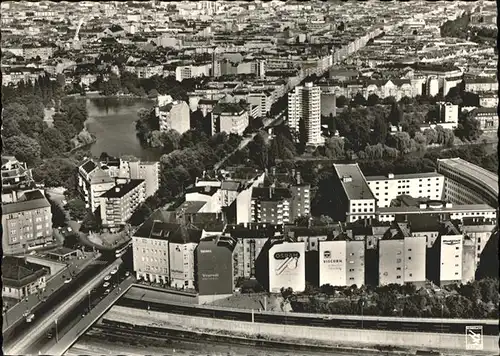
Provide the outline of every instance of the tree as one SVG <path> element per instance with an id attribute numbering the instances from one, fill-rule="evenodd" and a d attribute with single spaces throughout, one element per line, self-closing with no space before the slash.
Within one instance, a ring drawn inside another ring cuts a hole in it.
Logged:
<path id="1" fill-rule="evenodd" d="M 95 232 L 99 232 L 100 230 L 100 222 L 98 218 L 93 213 L 89 212 L 87 212 L 83 219 L 82 223 L 80 227 L 80 231 L 84 233 Z"/>
<path id="2" fill-rule="evenodd" d="M 148 97 L 151 98 L 157 98 L 159 94 L 157 90 L 155 89 L 151 89 L 148 93 Z"/>
<path id="3" fill-rule="evenodd" d="M 477 141 L 482 134 L 482 130 L 480 128 L 480 122 L 473 117 L 473 113 L 470 112 L 460 116 L 457 129 L 454 131 L 457 137 L 463 140 L 472 141 Z"/>
<path id="4" fill-rule="evenodd" d="M 363 95 L 359 92 L 358 92 L 353 99 L 353 104 L 356 106 L 366 106 L 367 104 L 367 102 Z"/>
<path id="5" fill-rule="evenodd" d="M 367 101 L 367 105 L 370 106 L 374 106 L 378 104 L 379 104 L 380 98 L 375 94 L 370 94 L 368 97 Z"/>
<path id="6" fill-rule="evenodd" d="M 324 148 L 325 155 L 329 158 L 333 159 L 340 160 L 345 158 L 345 155 L 344 140 L 340 138 L 337 137 L 327 138 L 326 140 Z"/>
<path id="7" fill-rule="evenodd" d="M 397 103 L 393 103 L 391 107 L 391 110 L 389 116 L 389 123 L 390 121 L 392 125 L 397 126 L 399 125 L 402 120 L 403 116 L 403 115 L 402 111 L 400 107 Z"/>
<path id="8" fill-rule="evenodd" d="M 6 138 L 3 141 L 5 151 L 15 156 L 18 160 L 26 162 L 29 164 L 33 164 L 40 159 L 41 152 L 41 148 L 39 143 L 35 139 L 28 137 L 24 135 L 18 136 L 13 136 Z"/>
<path id="9" fill-rule="evenodd" d="M 435 143 L 437 143 L 438 137 L 438 136 L 437 132 L 433 129 L 429 128 L 430 129 L 425 129 L 423 133 L 426 139 L 426 144 L 429 145 Z"/>
<path id="10" fill-rule="evenodd" d="M 64 247 L 74 249 L 80 244 L 80 239 L 78 234 L 76 233 L 72 233 L 66 236 L 65 236 L 63 244 Z"/>
<path id="11" fill-rule="evenodd" d="M 375 144 L 382 143 L 380 144 L 385 144 L 388 132 L 388 126 L 386 120 L 381 116 L 377 116 L 375 119 L 373 127 L 372 138 L 372 143 Z"/>
<path id="12" fill-rule="evenodd" d="M 56 155 L 60 155 L 62 153 L 67 151 L 69 147 L 68 142 L 60 131 L 55 128 L 46 128 L 42 133 L 41 137 L 39 138 L 41 150 L 41 156 L 44 158 L 50 158 Z"/>
<path id="13" fill-rule="evenodd" d="M 342 108 L 348 104 L 348 100 L 347 99 L 344 95 L 340 95 L 337 99 L 336 97 L 336 105 L 338 108 Z"/>
<path id="14" fill-rule="evenodd" d="M 70 212 L 71 217 L 74 219 L 78 220 L 82 220 L 86 216 L 87 212 L 84 201 L 78 198 L 79 199 L 74 199 L 68 202 L 67 207 Z"/>
<path id="15" fill-rule="evenodd" d="M 269 157 L 268 148 L 266 144 L 264 136 L 259 132 L 254 138 L 248 145 L 249 151 L 249 155 L 251 158 L 259 168 L 264 169 L 268 168 L 268 159 Z"/>
<path id="16" fill-rule="evenodd" d="M 161 133 L 160 139 L 162 143 L 164 153 L 169 153 L 175 150 L 179 149 L 180 145 L 181 136 L 177 131 L 173 130 L 169 130 L 169 131 Z"/>
<path id="17" fill-rule="evenodd" d="M 67 224 L 67 220 L 66 216 L 64 212 L 59 205 L 50 198 L 50 195 L 46 194 L 47 199 L 49 202 L 51 207 L 52 219 L 52 226 L 55 228 L 61 227 L 65 227 Z"/>
<path id="18" fill-rule="evenodd" d="M 393 135 L 391 135 L 388 141 L 389 146 L 393 147 L 399 150 L 401 153 L 406 154 L 412 151 L 412 148 L 411 139 L 408 133 L 404 132 L 397 132 Z"/>

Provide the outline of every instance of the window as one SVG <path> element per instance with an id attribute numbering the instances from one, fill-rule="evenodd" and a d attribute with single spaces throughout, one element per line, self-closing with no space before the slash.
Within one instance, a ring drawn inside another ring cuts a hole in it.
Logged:
<path id="1" fill-rule="evenodd" d="M 401 279 L 401 276 L 398 276 L 395 278 L 400 279 Z"/>
<path id="2" fill-rule="evenodd" d="M 397 267 L 396 270 L 400 271 L 401 269 L 401 267 Z"/>

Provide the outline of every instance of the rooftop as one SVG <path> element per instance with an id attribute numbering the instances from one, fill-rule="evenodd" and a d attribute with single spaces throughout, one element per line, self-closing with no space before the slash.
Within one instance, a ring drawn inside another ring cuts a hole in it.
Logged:
<path id="1" fill-rule="evenodd" d="M 379 213 L 383 215 L 384 214 L 411 213 L 419 214 L 424 212 L 433 213 L 442 213 L 465 212 L 469 211 L 474 212 L 494 211 L 496 209 L 486 204 L 482 204 L 460 205 L 446 207 L 444 204 L 440 206 L 430 207 L 427 204 L 425 208 L 421 208 L 418 206 L 410 206 L 388 207 L 382 207 L 378 208 Z"/>
<path id="2" fill-rule="evenodd" d="M 29 262 L 22 258 L 7 256 L 2 257 L 2 281 L 5 285 L 17 287 L 21 287 L 31 283 L 41 277 L 49 273 L 47 269 L 44 268 L 44 266 Z"/>
<path id="3" fill-rule="evenodd" d="M 39 191 L 31 191 L 33 192 L 28 192 L 24 194 L 24 201 L 19 201 L 14 203 L 6 204 L 2 205 L 2 214 L 11 214 L 19 212 L 34 210 L 44 208 L 50 207 L 50 204 L 43 194 Z"/>
<path id="4" fill-rule="evenodd" d="M 103 194 L 102 193 L 101 197 L 106 198 L 120 198 L 124 196 L 131 191 L 136 188 L 142 183 L 144 182 L 144 180 L 138 179 L 132 179 L 125 183 L 116 184 L 113 188 L 112 188 L 107 191 Z"/>
<path id="5" fill-rule="evenodd" d="M 395 173 L 393 177 L 384 176 L 380 175 L 381 176 L 367 176 L 365 177 L 367 181 L 389 180 L 395 180 L 412 179 L 427 178 L 438 177 L 442 177 L 442 175 L 436 172 L 426 172 L 424 173 L 400 174 L 396 174 Z"/>
<path id="6" fill-rule="evenodd" d="M 349 200 L 371 199 L 375 199 L 375 198 L 365 179 L 365 178 L 358 164 L 334 164 L 334 169 L 338 176 L 346 194 Z"/>

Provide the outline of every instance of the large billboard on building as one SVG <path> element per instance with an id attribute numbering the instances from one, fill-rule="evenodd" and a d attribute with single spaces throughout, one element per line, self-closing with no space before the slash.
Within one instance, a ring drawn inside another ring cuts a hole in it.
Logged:
<path id="1" fill-rule="evenodd" d="M 462 278 L 463 240 L 463 235 L 441 235 L 440 272 L 440 281 L 460 281 Z"/>
<path id="2" fill-rule="evenodd" d="M 197 259 L 196 263 L 197 267 L 197 279 L 198 291 L 200 295 L 225 295 L 233 293 L 233 260 L 232 251 L 225 245 L 218 245 L 212 241 L 202 241 L 198 246 L 196 253 Z"/>
<path id="3" fill-rule="evenodd" d="M 303 242 L 285 243 L 276 244 L 269 249 L 269 287 L 270 291 L 276 293 L 280 292 L 281 288 L 291 288 L 297 292 L 301 292 L 305 290 L 305 245 Z"/>
<path id="4" fill-rule="evenodd" d="M 345 286 L 347 282 L 346 277 L 346 249 L 347 241 L 321 241 L 319 248 L 319 282 L 320 286 L 327 284 L 334 286 Z"/>

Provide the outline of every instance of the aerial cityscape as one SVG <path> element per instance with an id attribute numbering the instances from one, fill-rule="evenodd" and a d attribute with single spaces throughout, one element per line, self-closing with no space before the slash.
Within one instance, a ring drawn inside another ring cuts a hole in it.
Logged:
<path id="1" fill-rule="evenodd" d="M 498 146 L 497 9 L 495 1 L 255 1 L 153 1 L 1 2 L 2 142 L 2 314 L 3 353 L 7 355 L 304 355 L 499 355 Z"/>

